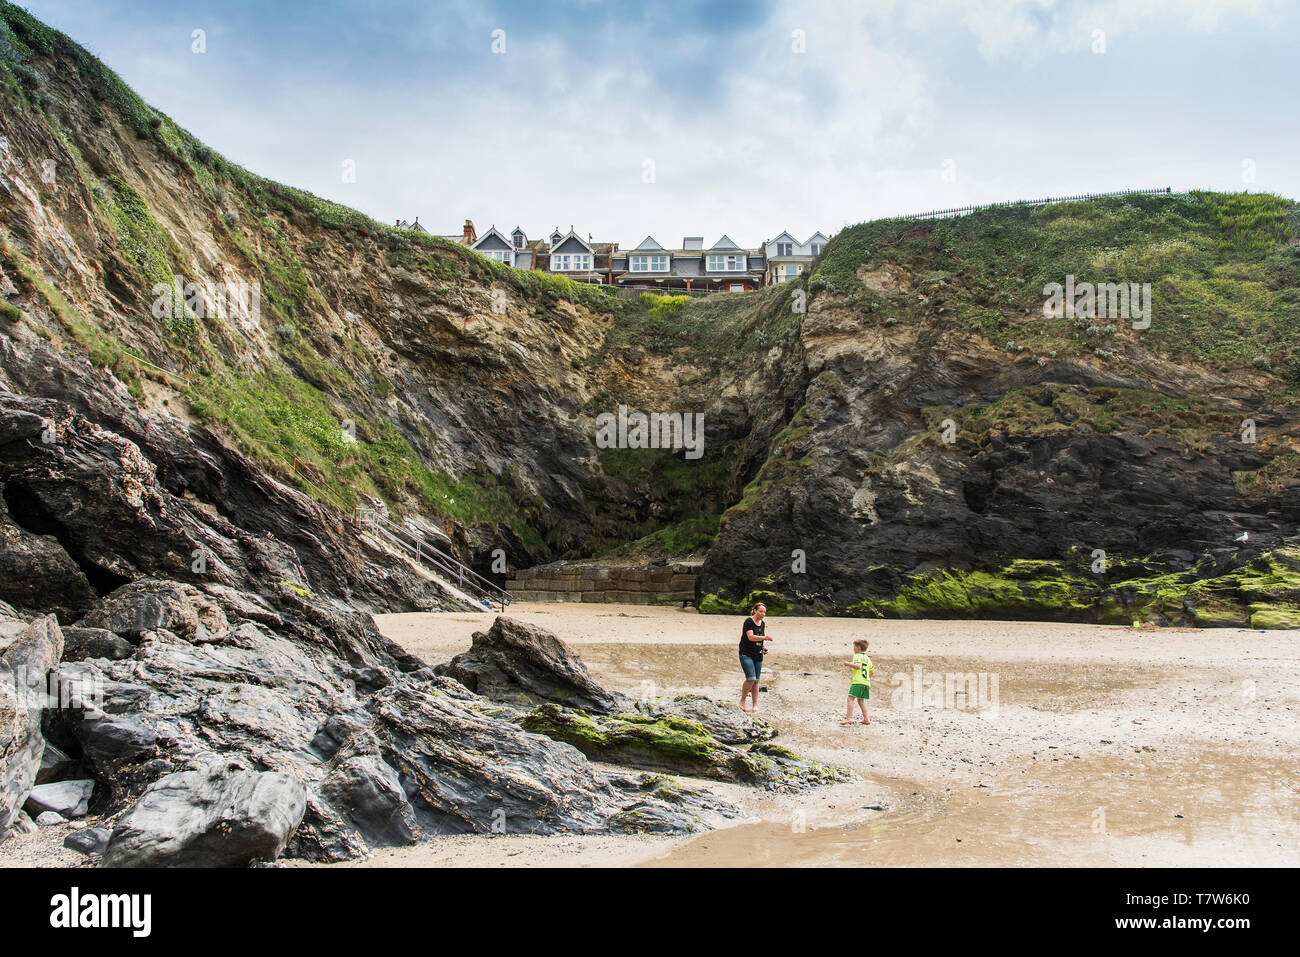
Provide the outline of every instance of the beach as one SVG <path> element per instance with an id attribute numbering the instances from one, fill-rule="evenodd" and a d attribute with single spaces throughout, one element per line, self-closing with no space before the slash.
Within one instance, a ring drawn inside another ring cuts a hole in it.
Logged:
<path id="1" fill-rule="evenodd" d="M 707 781 L 691 782 L 743 808 L 748 819 L 729 827 L 686 837 L 514 835 L 435 837 L 409 848 L 381 851 L 354 866 L 723 866 L 928 865 L 955 866 L 1294 866 L 1300 862 L 1300 636 L 1284 631 L 1142 629 L 1038 622 L 872 620 L 768 617 L 769 652 L 763 671 L 762 715 L 779 729 L 778 742 L 802 755 L 853 770 L 854 781 L 789 796 Z M 735 702 L 741 681 L 736 649 L 742 619 L 654 606 L 526 603 L 510 606 L 509 616 L 548 628 L 577 652 L 600 683 L 633 697 L 697 693 Z M 473 632 L 489 628 L 495 613 L 378 615 L 380 631 L 431 664 L 469 648 Z M 851 640 L 867 638 L 874 667 L 869 726 L 842 727 Z"/>

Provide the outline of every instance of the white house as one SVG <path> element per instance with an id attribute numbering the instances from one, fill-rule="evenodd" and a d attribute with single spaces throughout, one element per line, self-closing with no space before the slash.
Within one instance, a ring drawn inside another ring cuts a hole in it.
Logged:
<path id="1" fill-rule="evenodd" d="M 774 238 L 764 243 L 764 249 L 767 271 L 767 282 L 771 284 L 790 281 L 807 271 L 822 251 L 829 238 L 820 231 L 813 234 L 807 241 L 802 243 L 797 240 L 787 231 L 783 231 Z"/>

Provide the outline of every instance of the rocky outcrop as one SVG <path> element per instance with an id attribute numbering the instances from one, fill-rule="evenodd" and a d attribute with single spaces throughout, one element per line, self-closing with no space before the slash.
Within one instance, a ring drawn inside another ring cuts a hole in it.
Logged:
<path id="1" fill-rule="evenodd" d="M 49 614 L 27 624 L 14 638 L 0 656 L 0 841 L 4 838 L 31 791 L 40 767 L 45 745 L 42 729 L 42 714 L 47 701 L 47 678 L 58 663 L 63 648 L 63 637 L 55 618 Z"/>
<path id="2" fill-rule="evenodd" d="M 570 707 L 603 712 L 621 710 L 630 705 L 625 699 L 601 687 L 592 677 L 581 660 L 550 632 L 535 626 L 500 615 L 487 632 L 474 632 L 470 650 L 454 657 L 449 663 L 438 667 L 438 672 L 454 678 L 473 691 L 497 702 L 523 707 L 543 702 L 560 702 Z"/>
<path id="3" fill-rule="evenodd" d="M 473 634 L 471 649 L 436 669 L 502 706 L 491 712 L 529 731 L 573 746 L 591 759 L 652 771 L 676 773 L 781 789 L 798 789 L 847 778 L 844 772 L 801 759 L 786 750 L 762 744 L 776 735 L 776 728 L 732 705 L 718 703 L 697 694 L 637 701 L 603 688 L 593 679 L 579 658 L 549 631 L 500 615 L 488 631 Z"/>
<path id="4" fill-rule="evenodd" d="M 163 579 L 142 579 L 115 590 L 93 605 L 76 629 L 102 628 L 132 647 L 130 657 L 67 659 L 53 667 L 53 683 L 76 691 L 65 706 L 45 710 L 44 731 L 57 748 L 46 772 L 51 780 L 32 792 L 30 778 L 17 785 L 30 810 L 57 810 L 73 816 L 91 811 L 114 824 L 103 862 L 107 866 L 236 865 L 283 855 L 325 861 L 358 857 L 375 848 L 406 845 L 431 835 L 469 833 L 611 833 L 629 830 L 687 833 L 739 814 L 727 804 L 689 789 L 666 800 L 663 785 L 601 770 L 571 745 L 527 731 L 511 720 L 523 712 L 492 701 L 411 658 L 379 635 L 368 617 L 317 606 L 290 589 L 266 598 L 215 584 L 202 588 Z M 501 675 L 520 675 L 531 689 L 612 706 L 618 702 L 554 636 L 501 619 L 486 644 Z M 532 662 L 532 671 L 511 666 L 515 656 Z M 46 799 L 75 790 L 78 801 Z M 51 617 L 42 626 L 58 631 Z"/>

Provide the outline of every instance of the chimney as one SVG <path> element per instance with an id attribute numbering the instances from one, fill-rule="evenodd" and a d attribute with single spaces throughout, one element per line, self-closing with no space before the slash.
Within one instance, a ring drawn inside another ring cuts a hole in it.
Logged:
<path id="1" fill-rule="evenodd" d="M 469 245 L 475 242 L 477 238 L 476 231 L 472 220 L 468 219 L 464 222 L 462 241 L 463 245 Z"/>
<path id="2" fill-rule="evenodd" d="M 395 222 L 395 227 L 400 227 L 401 223 L 401 221 L 399 217 Z"/>

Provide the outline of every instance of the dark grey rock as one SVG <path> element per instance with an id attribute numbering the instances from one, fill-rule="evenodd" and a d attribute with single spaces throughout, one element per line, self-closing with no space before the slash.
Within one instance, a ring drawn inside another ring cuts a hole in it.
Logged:
<path id="1" fill-rule="evenodd" d="M 34 816 L 46 811 L 53 811 L 67 818 L 83 818 L 88 812 L 90 799 L 96 783 L 92 780 L 69 780 L 39 785 L 32 789 L 23 809 Z"/>
<path id="2" fill-rule="evenodd" d="M 403 846 L 415 843 L 420 835 L 413 808 L 407 799 L 397 773 L 383 759 L 378 740 L 367 730 L 354 735 L 329 763 L 327 775 L 321 785 L 320 792 L 362 835 L 371 847 Z"/>
<path id="3" fill-rule="evenodd" d="M 106 629 L 71 626 L 64 629 L 65 643 L 63 660 L 72 661 L 99 658 L 118 660 L 130 657 L 136 649 L 129 641 Z"/>
<path id="4" fill-rule="evenodd" d="M 198 770 L 174 773 L 159 780 L 116 822 L 101 864 L 107 867 L 175 866 L 221 867 L 246 865 L 255 860 L 274 860 L 281 852 L 306 811 L 307 793 L 302 782 L 283 773 L 231 770 L 224 762 L 214 761 Z"/>
<path id="5" fill-rule="evenodd" d="M 594 680 L 581 660 L 554 635 L 544 629 L 499 615 L 487 632 L 476 632 L 472 637 L 472 648 L 434 670 L 456 679 L 472 691 L 493 700 L 522 707 L 548 702 L 604 713 L 624 710 L 631 705 L 628 700 L 603 688 Z"/>
<path id="6" fill-rule="evenodd" d="M 108 828 L 98 827 L 74 832 L 66 836 L 63 843 L 64 847 L 78 852 L 84 855 L 95 855 L 103 853 L 109 840 L 111 832 Z"/>

